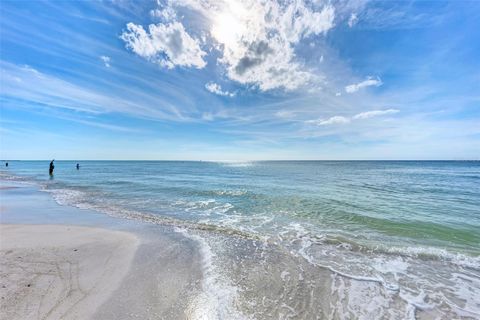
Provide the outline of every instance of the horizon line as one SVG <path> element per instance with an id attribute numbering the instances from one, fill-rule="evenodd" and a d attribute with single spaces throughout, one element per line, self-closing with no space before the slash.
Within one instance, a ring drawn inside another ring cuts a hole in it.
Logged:
<path id="1" fill-rule="evenodd" d="M 186 160 L 180 159 L 10 159 L 6 160 L 2 159 L 1 162 L 18 161 L 86 161 L 122 161 L 126 162 L 131 161 L 156 162 L 271 162 L 302 161 L 306 162 L 325 161 L 393 161 L 460 161 L 480 161 L 480 158 L 476 159 L 260 159 L 252 160 L 254 159 L 234 160 L 205 160 L 199 159 L 195 160 L 191 159 Z"/>

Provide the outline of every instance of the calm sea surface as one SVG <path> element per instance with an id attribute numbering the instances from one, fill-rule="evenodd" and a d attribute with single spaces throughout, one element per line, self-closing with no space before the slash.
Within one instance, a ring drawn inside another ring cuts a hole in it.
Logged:
<path id="1" fill-rule="evenodd" d="M 80 170 L 76 170 L 74 161 L 56 161 L 54 177 L 48 175 L 48 161 L 11 161 L 8 168 L 2 167 L 1 172 L 4 179 L 28 180 L 40 184 L 45 191 L 51 192 L 58 203 L 96 209 L 111 215 L 173 225 L 192 232 L 219 234 L 240 237 L 274 245 L 295 257 L 352 279 L 377 282 L 406 301 L 405 314 L 411 314 L 413 309 L 424 309 L 433 316 L 480 318 L 480 162 L 458 161 L 275 161 L 243 162 L 119 161 L 80 161 Z"/>

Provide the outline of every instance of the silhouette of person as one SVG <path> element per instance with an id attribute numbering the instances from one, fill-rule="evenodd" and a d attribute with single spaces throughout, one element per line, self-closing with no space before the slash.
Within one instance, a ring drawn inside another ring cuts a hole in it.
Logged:
<path id="1" fill-rule="evenodd" d="M 5 165 L 7 168 L 9 164 L 8 163 L 7 161 L 5 164 Z"/>
<path id="2" fill-rule="evenodd" d="M 52 175 L 53 175 L 54 167 L 54 161 L 53 159 L 50 163 L 49 170 L 49 174 Z"/>
<path id="3" fill-rule="evenodd" d="M 79 170 L 80 166 L 77 162 L 76 167 L 76 169 Z"/>

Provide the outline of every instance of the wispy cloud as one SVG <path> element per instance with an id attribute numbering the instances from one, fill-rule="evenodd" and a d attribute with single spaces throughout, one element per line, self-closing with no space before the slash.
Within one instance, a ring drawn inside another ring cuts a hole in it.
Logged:
<path id="1" fill-rule="evenodd" d="M 146 131 L 139 128 L 135 128 L 123 126 L 96 121 L 82 119 L 69 117 L 58 117 L 58 118 L 75 122 L 81 124 L 106 130 L 111 131 L 123 132 L 128 133 L 143 133 Z"/>
<path id="2" fill-rule="evenodd" d="M 306 122 L 310 124 L 314 124 L 320 126 L 330 125 L 339 124 L 345 124 L 350 123 L 350 119 L 342 116 L 334 116 L 327 119 L 310 120 Z"/>
<path id="3" fill-rule="evenodd" d="M 110 64 L 111 58 L 107 56 L 102 55 L 101 57 L 100 55 L 100 58 L 103 62 L 105 66 L 105 67 L 109 68 L 110 66 Z"/>
<path id="4" fill-rule="evenodd" d="M 205 87 L 209 92 L 222 96 L 234 97 L 236 93 L 223 90 L 219 84 L 212 82 L 210 82 L 206 84 Z"/>
<path id="5" fill-rule="evenodd" d="M 351 117 L 339 116 L 334 116 L 326 119 L 308 120 L 304 122 L 308 124 L 312 124 L 320 126 L 340 124 L 347 124 L 354 120 L 362 120 L 371 118 L 381 116 L 398 113 L 400 111 L 396 109 L 388 109 L 386 110 L 375 110 L 359 113 Z"/>
<path id="6" fill-rule="evenodd" d="M 428 6 L 422 6 L 422 10 L 419 10 L 418 3 L 405 1 L 399 1 L 397 2 L 390 2 L 388 6 L 378 6 L 372 5 L 364 7 L 362 11 L 358 14 L 360 19 L 362 20 L 362 29 L 395 30 L 418 28 L 424 28 L 438 25 L 445 21 L 446 17 L 452 13 L 447 1 L 439 6 L 434 5 Z M 440 11 L 438 7 L 442 8 Z"/>
<path id="7" fill-rule="evenodd" d="M 107 94 L 99 90 L 84 87 L 39 71 L 28 66 L 20 66 L 0 61 L 0 70 L 3 74 L 0 78 L 0 96 L 16 102 L 17 105 L 26 104 L 45 107 L 93 114 L 110 113 L 118 112 L 144 118 L 157 119 L 166 119 L 176 121 L 185 121 L 190 117 L 183 114 L 177 109 L 166 102 L 161 107 L 152 103 L 156 101 L 162 101 L 154 95 L 147 95 L 143 92 L 133 91 L 127 87 L 122 87 L 123 92 L 114 94 Z"/>
<path id="8" fill-rule="evenodd" d="M 295 116 L 295 112 L 291 110 L 281 110 L 275 113 L 275 115 L 276 117 L 284 119 L 289 119 Z"/>
<path id="9" fill-rule="evenodd" d="M 348 25 L 351 29 L 356 23 L 357 25 L 358 19 L 358 17 L 356 13 L 351 13 L 351 14 L 348 21 Z"/>
<path id="10" fill-rule="evenodd" d="M 177 18 L 176 13 L 171 7 L 168 7 L 168 6 L 161 9 L 154 9 L 150 10 L 150 14 L 153 18 L 157 18 L 161 19 L 165 21 L 172 21 Z"/>
<path id="11" fill-rule="evenodd" d="M 367 77 L 367 79 L 361 82 L 354 84 L 347 85 L 345 88 L 345 92 L 349 93 L 353 93 L 358 91 L 363 88 L 371 86 L 375 86 L 377 87 L 382 85 L 383 83 L 379 77 L 374 78 L 372 77 Z"/>
<path id="12" fill-rule="evenodd" d="M 364 112 L 358 114 L 353 117 L 353 119 L 366 119 L 374 117 L 392 114 L 398 113 L 400 111 L 396 109 L 388 109 L 386 110 L 376 110 Z"/>

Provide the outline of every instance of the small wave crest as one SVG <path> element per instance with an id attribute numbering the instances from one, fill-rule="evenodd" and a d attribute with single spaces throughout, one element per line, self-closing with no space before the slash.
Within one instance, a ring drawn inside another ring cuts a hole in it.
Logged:
<path id="1" fill-rule="evenodd" d="M 232 204 L 227 202 L 220 202 L 214 199 L 209 199 L 205 200 L 191 201 L 180 200 L 174 201 L 172 204 L 175 208 L 183 210 L 187 212 L 194 212 L 198 215 L 203 216 L 209 216 L 213 214 L 221 215 L 226 213 L 235 207 Z"/>
<path id="2" fill-rule="evenodd" d="M 235 302 L 237 298 L 237 288 L 233 285 L 229 281 L 215 264 L 215 254 L 205 239 L 182 228 L 176 227 L 175 231 L 196 242 L 199 246 L 202 257 L 202 267 L 203 277 L 201 285 L 203 290 L 192 301 L 187 311 L 187 318 L 195 320 L 220 319 L 248 319 L 235 308 Z"/>
<path id="3" fill-rule="evenodd" d="M 49 189 L 44 187 L 42 190 L 51 194 L 53 198 L 58 204 L 63 205 L 68 205 L 84 209 L 91 209 L 92 207 L 86 201 L 87 197 L 87 193 L 82 191 L 70 189 Z"/>
<path id="4" fill-rule="evenodd" d="M 6 172 L 2 170 L 0 170 L 0 180 L 16 182 L 24 183 L 28 183 L 30 184 L 33 182 L 29 178 L 11 174 L 10 172 Z"/>
<path id="5" fill-rule="evenodd" d="M 359 245 L 354 246 L 336 241 L 326 241 L 327 237 L 310 237 L 310 233 L 302 226 L 296 225 L 291 228 L 296 231 L 297 240 L 289 242 L 298 245 L 290 250 L 292 254 L 302 257 L 311 265 L 327 269 L 337 276 L 334 281 L 336 294 L 344 296 L 343 300 L 348 302 L 347 305 L 338 300 L 337 310 L 351 310 L 349 303 L 356 305 L 366 295 L 373 295 L 379 304 L 385 304 L 397 294 L 406 304 L 404 318 L 415 319 L 416 311 L 429 312 L 436 312 L 442 310 L 443 317 L 448 318 L 459 316 L 480 316 L 478 301 L 480 289 L 480 277 L 478 276 L 480 257 L 450 252 L 444 249 L 419 247 L 369 248 Z M 373 284 L 379 285 L 387 291 L 380 291 Z M 449 305 L 449 309 L 443 310 L 441 306 L 445 304 Z M 283 238 L 288 239 L 287 234 L 283 234 Z"/>
<path id="6" fill-rule="evenodd" d="M 480 255 L 470 255 L 458 252 L 452 252 L 444 248 L 419 246 L 406 246 L 386 244 L 371 243 L 357 239 L 353 234 L 352 236 L 327 233 L 320 233 L 317 231 L 311 231 L 314 227 L 308 224 L 291 223 L 287 226 L 278 235 L 282 240 L 288 243 L 292 243 L 299 241 L 307 242 L 311 245 L 316 245 L 324 248 L 331 247 L 339 251 L 348 251 L 354 253 L 359 253 L 376 256 L 377 255 L 387 255 L 393 258 L 398 257 L 418 259 L 425 261 L 433 260 L 473 269 L 480 271 Z"/>

